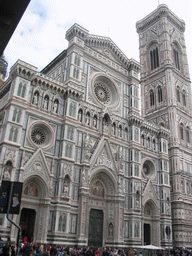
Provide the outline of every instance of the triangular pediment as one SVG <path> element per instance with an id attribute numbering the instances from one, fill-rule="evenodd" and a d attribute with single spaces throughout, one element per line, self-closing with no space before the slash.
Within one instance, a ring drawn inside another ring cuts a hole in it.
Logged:
<path id="1" fill-rule="evenodd" d="M 20 181 L 24 182 L 27 178 L 28 179 L 33 176 L 38 176 L 40 177 L 49 185 L 51 179 L 50 179 L 53 175 L 50 171 L 48 167 L 46 159 L 43 152 L 41 148 L 39 148 L 27 162 L 23 167 L 23 174 L 20 178 Z"/>
<path id="2" fill-rule="evenodd" d="M 158 196 L 153 184 L 151 180 L 149 179 L 144 190 L 143 195 L 143 205 L 149 200 L 150 200 L 154 201 L 157 206 L 158 200 Z"/>
<path id="3" fill-rule="evenodd" d="M 104 139 L 104 137 L 103 136 L 97 146 L 96 150 L 95 150 L 93 155 L 91 159 L 90 166 L 91 164 L 91 169 L 95 168 L 99 166 L 104 166 L 111 170 L 112 172 L 117 173 L 117 168 L 112 154 L 112 150 L 110 145 L 108 141 L 109 140 Z"/>
<path id="4" fill-rule="evenodd" d="M 91 48 L 99 53 L 108 59 L 109 59 L 119 64 L 120 65 L 122 65 L 122 63 L 118 58 L 115 53 L 114 53 L 109 49 L 107 48 L 109 47 L 91 47 Z"/>
<path id="5" fill-rule="evenodd" d="M 85 44 L 86 45 L 91 48 L 100 53 L 107 58 L 108 58 L 117 63 L 125 67 L 129 67 L 130 63 L 130 61 L 127 57 L 113 41 L 108 37 L 99 36 L 90 34 L 86 37 Z"/>

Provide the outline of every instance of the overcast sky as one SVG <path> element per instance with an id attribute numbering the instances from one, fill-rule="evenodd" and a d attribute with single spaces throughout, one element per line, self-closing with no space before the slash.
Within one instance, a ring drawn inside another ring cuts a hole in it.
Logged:
<path id="1" fill-rule="evenodd" d="M 5 57 L 9 64 L 9 68 L 19 59 L 24 61 L 37 67 L 39 71 L 44 67 L 63 50 L 67 48 L 68 42 L 65 38 L 66 31 L 75 23 L 77 23 L 89 31 L 90 34 L 110 37 L 114 42 L 124 53 L 129 58 L 133 58 L 139 61 L 139 49 L 138 36 L 135 25 L 137 21 L 143 18 L 157 8 L 159 2 L 168 6 L 177 16 L 185 21 L 186 27 L 185 37 L 190 71 L 192 75 L 192 0 L 105 0 L 31 0 L 31 1 L 21 20 L 7 46 L 4 53 Z"/>

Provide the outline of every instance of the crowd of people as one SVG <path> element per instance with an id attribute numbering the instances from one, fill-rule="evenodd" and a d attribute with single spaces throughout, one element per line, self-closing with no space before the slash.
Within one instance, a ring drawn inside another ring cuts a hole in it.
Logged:
<path id="1" fill-rule="evenodd" d="M 88 247 L 81 247 L 83 248 L 65 246 L 51 245 L 31 243 L 27 242 L 27 238 L 24 238 L 20 244 L 17 253 L 16 251 L 17 249 L 15 245 L 10 242 L 10 237 L 5 244 L 0 236 L 0 255 L 7 256 L 14 256 L 19 254 L 21 256 L 78 256 L 168 256 L 170 252 L 170 256 L 192 256 L 192 251 L 185 248 L 181 249 L 182 250 L 177 249 L 169 251 L 167 250 L 146 250 L 129 248 L 125 249 L 106 248 Z"/>

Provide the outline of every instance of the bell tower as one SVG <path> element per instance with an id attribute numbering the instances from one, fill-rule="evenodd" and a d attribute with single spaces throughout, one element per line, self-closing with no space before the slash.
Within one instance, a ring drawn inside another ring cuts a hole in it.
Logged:
<path id="1" fill-rule="evenodd" d="M 192 227 L 192 223 L 187 220 L 187 209 L 192 213 L 191 199 L 192 201 L 192 180 L 191 176 L 192 170 L 192 138 L 191 129 L 192 125 L 191 104 L 191 86 L 184 35 L 185 29 L 185 22 L 179 18 L 165 5 L 160 5 L 157 9 L 143 19 L 137 22 L 136 26 L 139 37 L 140 61 L 142 66 L 141 71 L 141 106 L 142 114 L 148 121 L 157 125 L 170 129 L 169 151 L 170 171 L 171 200 L 172 218 L 172 226 L 173 246 L 180 247 L 186 246 L 191 248 L 192 244 L 187 238 Z"/>

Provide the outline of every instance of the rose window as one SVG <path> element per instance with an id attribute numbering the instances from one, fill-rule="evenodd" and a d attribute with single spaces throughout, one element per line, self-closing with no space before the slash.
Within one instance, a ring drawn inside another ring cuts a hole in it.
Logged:
<path id="1" fill-rule="evenodd" d="M 37 128 L 33 130 L 31 134 L 32 141 L 36 144 L 40 145 L 44 143 L 46 138 L 46 134 L 45 133 L 42 129 L 38 128 Z"/>
<path id="2" fill-rule="evenodd" d="M 108 88 L 104 83 L 100 82 L 96 82 L 94 85 L 94 92 L 98 100 L 103 103 L 106 104 L 109 102 L 111 97 L 110 98 L 110 93 Z"/>
<path id="3" fill-rule="evenodd" d="M 38 121 L 36 122 L 34 122 L 29 129 L 28 133 L 29 137 L 28 137 L 31 144 L 36 147 L 47 148 L 49 148 L 52 144 L 54 139 L 53 132 L 50 126 L 45 123 Z"/>

